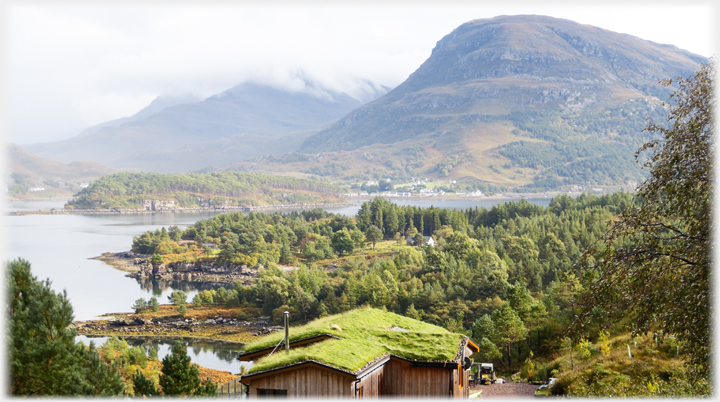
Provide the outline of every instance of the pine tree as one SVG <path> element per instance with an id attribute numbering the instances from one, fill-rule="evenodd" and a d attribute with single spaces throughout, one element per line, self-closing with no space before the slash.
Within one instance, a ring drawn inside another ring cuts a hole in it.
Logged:
<path id="1" fill-rule="evenodd" d="M 51 290 L 49 281 L 39 281 L 31 273 L 30 265 L 26 260 L 19 259 L 8 264 L 9 332 L 10 393 L 14 395 L 50 396 L 55 395 L 117 395 L 123 393 L 124 385 L 115 368 L 103 362 L 92 344 L 92 349 L 86 349 L 82 343 L 75 344 L 75 331 L 68 328 L 73 320 L 73 310 L 65 292 L 58 294 Z"/>
<path id="2" fill-rule="evenodd" d="M 215 383 L 208 377 L 202 383 L 193 393 L 194 396 L 201 397 L 199 396 L 208 397 L 213 397 L 217 396 L 217 389 L 218 385 Z"/>
<path id="3" fill-rule="evenodd" d="M 134 375 L 133 373 L 132 379 L 134 391 L 134 396 L 156 396 L 161 395 L 154 382 L 143 375 L 139 368 Z"/>
<path id="4" fill-rule="evenodd" d="M 372 225 L 370 226 L 369 226 L 365 233 L 365 237 L 367 241 L 371 242 L 373 246 L 373 251 L 375 250 L 375 246 L 376 242 L 382 240 L 382 235 L 383 237 L 382 231 L 377 227 L 373 225 Z"/>
<path id="5" fill-rule="evenodd" d="M 150 311 L 157 312 L 159 309 L 159 303 L 156 297 L 152 297 L 149 302 L 149 308 L 152 310 Z"/>
<path id="6" fill-rule="evenodd" d="M 508 367 L 512 372 L 512 367 L 510 349 L 512 343 L 525 339 L 527 334 L 527 330 L 519 316 L 512 308 L 508 302 L 505 302 L 500 309 L 493 312 L 493 320 L 500 342 L 507 346 Z"/>
<path id="7" fill-rule="evenodd" d="M 288 243 L 284 243 L 281 250 L 280 258 L 280 262 L 284 264 L 291 264 L 295 262 L 295 260 L 292 254 Z"/>
<path id="8" fill-rule="evenodd" d="M 415 303 L 411 303 L 411 304 L 406 311 L 405 316 L 415 319 L 419 319 L 419 315 L 417 310 L 415 309 L 414 304 Z"/>
<path id="9" fill-rule="evenodd" d="M 180 342 L 176 342 L 171 349 L 171 353 L 163 358 L 162 365 L 161 374 L 159 378 L 159 383 L 164 395 L 168 396 L 173 395 L 193 395 L 193 393 L 201 384 L 198 367 L 191 364 L 191 359 L 187 354 L 186 348 Z"/>
<path id="10" fill-rule="evenodd" d="M 82 395 L 99 396 L 113 396 L 123 394 L 125 388 L 121 374 L 117 367 L 108 365 L 102 358 L 96 348 L 93 342 L 90 343 L 88 348 L 81 347 L 81 352 L 77 355 L 84 364 L 85 380 Z"/>
<path id="11" fill-rule="evenodd" d="M 143 298 L 139 298 L 141 299 L 137 299 L 132 307 L 134 309 L 135 313 L 139 313 L 146 309 L 148 306 L 146 302 Z"/>

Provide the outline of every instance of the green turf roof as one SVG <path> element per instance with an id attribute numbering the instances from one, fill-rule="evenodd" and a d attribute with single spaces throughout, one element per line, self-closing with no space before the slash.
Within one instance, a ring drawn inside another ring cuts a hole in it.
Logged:
<path id="1" fill-rule="evenodd" d="M 341 314 L 321 318 L 302 326 L 290 328 L 290 342 L 297 340 L 328 333 L 338 337 L 309 345 L 292 349 L 287 355 L 282 346 L 271 356 L 262 358 L 255 362 L 249 373 L 259 372 L 309 360 L 321 362 L 349 371 L 357 371 L 375 358 L 388 353 L 404 358 L 422 361 L 451 361 L 456 358 L 463 335 L 450 333 L 446 329 L 392 313 L 372 308 L 361 308 Z M 245 348 L 247 352 L 255 351 L 276 346 L 285 333 L 277 332 L 250 343 Z M 395 330 L 391 327 L 399 327 L 408 331 Z M 334 324 L 342 330 L 333 329 Z"/>

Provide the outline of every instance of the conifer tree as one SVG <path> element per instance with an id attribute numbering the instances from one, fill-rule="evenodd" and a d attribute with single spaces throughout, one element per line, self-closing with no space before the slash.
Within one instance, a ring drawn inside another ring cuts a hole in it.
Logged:
<path id="1" fill-rule="evenodd" d="M 139 369 L 133 374 L 132 379 L 134 391 L 134 396 L 155 396 L 160 395 L 160 393 L 152 380 L 145 377 Z"/>
<path id="2" fill-rule="evenodd" d="M 493 312 L 492 320 L 495 326 L 500 342 L 504 344 L 507 348 L 508 366 L 510 371 L 512 371 L 512 366 L 510 348 L 511 344 L 524 339 L 527 334 L 527 330 L 519 316 L 512 308 L 508 302 L 505 302 L 500 309 Z"/>
<path id="3" fill-rule="evenodd" d="M 156 297 L 152 297 L 149 302 L 148 304 L 151 311 L 156 312 L 159 310 L 159 303 Z"/>
<path id="4" fill-rule="evenodd" d="M 198 367 L 191 364 L 191 359 L 187 354 L 186 348 L 179 341 L 172 346 L 171 353 L 164 358 L 162 362 L 163 366 L 159 380 L 164 395 L 168 396 L 187 395 L 210 396 L 216 393 L 210 393 L 208 383 L 209 378 L 201 385 L 201 381 Z"/>
<path id="5" fill-rule="evenodd" d="M 52 396 L 89 395 L 118 395 L 123 392 L 124 386 L 117 370 L 103 362 L 92 343 L 90 349 L 74 342 L 75 331 L 68 328 L 73 320 L 73 310 L 65 292 L 58 294 L 51 290 L 49 280 L 39 281 L 32 275 L 29 262 L 19 259 L 7 264 L 9 303 L 9 334 L 10 392 L 15 395 Z"/>
<path id="6" fill-rule="evenodd" d="M 406 316 L 410 318 L 417 319 L 419 319 L 419 315 L 417 311 L 414 306 L 414 303 L 411 303 L 406 312 L 405 315 Z"/>
<path id="7" fill-rule="evenodd" d="M 369 226 L 365 233 L 365 237 L 367 241 L 372 243 L 373 247 L 373 251 L 375 250 L 375 246 L 376 242 L 382 240 L 382 231 L 376 226 L 373 225 Z"/>

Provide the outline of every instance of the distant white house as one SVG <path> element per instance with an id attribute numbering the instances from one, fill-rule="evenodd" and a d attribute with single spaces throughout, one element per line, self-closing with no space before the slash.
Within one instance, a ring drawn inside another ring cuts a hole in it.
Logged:
<path id="1" fill-rule="evenodd" d="M 80 187 L 82 188 L 86 188 L 90 185 L 88 184 L 90 183 L 84 182 L 80 184 Z"/>
<path id="2" fill-rule="evenodd" d="M 433 238 L 430 236 L 424 236 L 426 245 L 433 246 L 434 248 L 435 243 Z M 412 246 L 414 245 L 414 241 L 413 236 L 407 236 L 406 239 L 406 245 Z"/>

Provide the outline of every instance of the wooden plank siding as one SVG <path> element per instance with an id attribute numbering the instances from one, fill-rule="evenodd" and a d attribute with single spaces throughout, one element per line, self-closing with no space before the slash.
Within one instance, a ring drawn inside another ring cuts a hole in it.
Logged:
<path id="1" fill-rule="evenodd" d="M 318 397 L 374 399 L 387 396 L 402 397 L 468 398 L 469 373 L 456 363 L 449 363 L 447 367 L 431 367 L 415 366 L 409 361 L 392 357 L 388 361 L 369 372 L 365 372 L 357 382 L 352 376 L 320 365 L 302 365 L 292 368 L 282 369 L 275 373 L 262 374 L 259 378 L 246 378 L 249 382 L 249 394 L 251 398 L 258 397 L 258 389 L 279 390 L 287 390 L 287 397 Z"/>
<path id="2" fill-rule="evenodd" d="M 363 398 L 373 398 L 378 396 L 419 397 L 450 397 L 450 388 L 451 370 L 443 368 L 419 367 L 411 367 L 411 363 L 400 359 L 391 358 L 387 363 L 362 379 L 361 383 L 369 384 L 363 388 Z M 378 383 L 379 378 L 379 395 L 374 391 Z"/>
<path id="3" fill-rule="evenodd" d="M 384 374 L 387 363 L 376 368 L 371 372 L 362 377 L 357 385 L 358 391 L 361 386 L 363 390 L 362 395 L 362 399 L 377 399 L 381 395 L 387 394 L 381 390 L 382 382 L 386 381 Z"/>
<path id="4" fill-rule="evenodd" d="M 251 380 L 249 386 L 249 396 L 252 398 L 258 397 L 258 389 L 287 390 L 288 397 L 353 397 L 352 393 L 354 381 L 346 375 L 322 368 L 318 367 L 300 367 L 297 369 Z"/>

